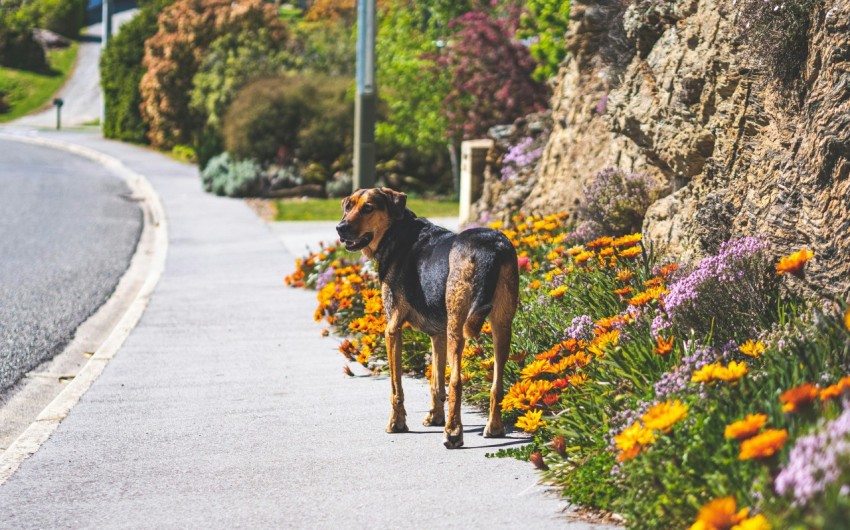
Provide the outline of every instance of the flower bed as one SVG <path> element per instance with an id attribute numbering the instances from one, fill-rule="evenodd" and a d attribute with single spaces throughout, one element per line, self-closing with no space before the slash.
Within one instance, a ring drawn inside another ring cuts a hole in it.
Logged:
<path id="1" fill-rule="evenodd" d="M 729 241 L 718 252 L 687 269 L 658 255 L 642 244 L 640 234 L 600 238 L 580 245 L 564 223 L 565 214 L 540 218 L 518 216 L 503 230 L 517 248 L 521 273 L 521 307 L 515 320 L 512 350 L 506 369 L 505 419 L 535 436 L 528 446 L 498 452 L 531 461 L 549 481 L 561 487 L 565 496 L 588 508 L 621 514 L 631 528 L 839 528 L 850 516 L 850 377 L 850 314 L 840 302 L 806 302 L 784 287 L 785 275 L 804 277 L 806 261 L 813 257 L 804 250 L 778 262 L 766 240 L 752 237 Z M 298 269 L 286 283 L 319 290 L 316 316 L 347 337 L 339 351 L 376 372 L 385 369 L 384 318 L 377 276 L 371 263 L 335 244 L 298 261 Z M 461 358 L 465 399 L 485 407 L 492 378 L 492 341 L 486 324 L 480 339 L 468 341 Z M 404 330 L 404 366 L 406 371 L 429 376 L 429 337 L 411 330 Z"/>

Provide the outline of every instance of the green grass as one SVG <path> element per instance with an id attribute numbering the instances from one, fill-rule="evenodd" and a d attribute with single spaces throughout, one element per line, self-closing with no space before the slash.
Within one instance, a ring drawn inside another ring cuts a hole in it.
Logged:
<path id="1" fill-rule="evenodd" d="M 79 47 L 79 43 L 73 42 L 69 48 L 48 52 L 48 59 L 51 70 L 45 73 L 40 73 L 3 67 L 0 67 L 0 91 L 7 93 L 6 101 L 10 106 L 9 112 L 0 114 L 0 123 L 11 121 L 38 109 L 49 103 L 54 95 L 62 86 L 66 80 L 74 64 Z"/>
<path id="2" fill-rule="evenodd" d="M 337 220 L 341 218 L 341 199 L 309 199 L 307 200 L 282 200 L 276 201 L 276 221 L 301 221 L 324 220 Z M 418 199 L 410 198 L 406 206 L 419 216 L 426 217 L 456 217 L 459 213 L 459 206 L 457 202 Z"/>

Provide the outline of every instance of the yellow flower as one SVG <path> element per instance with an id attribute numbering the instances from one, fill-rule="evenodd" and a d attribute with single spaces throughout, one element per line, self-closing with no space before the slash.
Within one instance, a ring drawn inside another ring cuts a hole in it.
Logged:
<path id="1" fill-rule="evenodd" d="M 655 435 L 651 430 L 646 428 L 639 422 L 636 422 L 614 437 L 615 444 L 620 453 L 618 456 L 618 461 L 624 461 L 632 459 L 639 453 L 642 448 L 651 444 L 655 441 Z"/>
<path id="2" fill-rule="evenodd" d="M 784 404 L 782 408 L 782 412 L 795 412 L 803 406 L 810 404 L 818 397 L 819 392 L 818 387 L 811 383 L 804 383 L 788 390 L 784 392 L 780 395 L 779 401 Z"/>
<path id="3" fill-rule="evenodd" d="M 625 282 L 629 281 L 634 275 L 634 272 L 628 269 L 623 269 L 618 272 L 616 278 L 618 281 Z"/>
<path id="4" fill-rule="evenodd" d="M 804 247 L 799 251 L 788 256 L 782 257 L 776 265 L 777 274 L 792 273 L 800 272 L 808 261 L 813 257 L 813 252 L 808 250 Z"/>
<path id="5" fill-rule="evenodd" d="M 639 233 L 634 233 L 636 234 L 626 235 L 618 238 L 613 241 L 612 245 L 616 247 L 634 245 L 642 240 L 642 235 Z"/>
<path id="6" fill-rule="evenodd" d="M 597 239 L 586 244 L 586 248 L 594 248 L 607 247 L 611 245 L 614 241 L 612 237 L 605 236 Z"/>
<path id="7" fill-rule="evenodd" d="M 724 435 L 727 439 L 733 439 L 742 440 L 753 436 L 767 423 L 767 416 L 764 414 L 749 414 L 742 420 L 730 424 L 725 428 Z"/>
<path id="8" fill-rule="evenodd" d="M 614 252 L 614 248 L 606 247 L 599 252 L 599 256 L 602 258 L 613 256 Z"/>
<path id="9" fill-rule="evenodd" d="M 555 298 L 560 298 L 566 293 L 567 289 L 567 287 L 562 285 L 554 289 L 549 291 L 549 296 Z"/>
<path id="10" fill-rule="evenodd" d="M 537 360 L 524 367 L 521 372 L 521 380 L 528 380 L 533 379 L 544 373 L 549 373 L 552 367 L 548 360 L 545 359 L 541 360 Z"/>
<path id="11" fill-rule="evenodd" d="M 650 288 L 636 295 L 629 300 L 629 304 L 635 306 L 642 306 L 653 300 L 655 300 L 667 292 L 662 285 L 656 287 Z"/>
<path id="12" fill-rule="evenodd" d="M 820 390 L 819 395 L 821 401 L 824 401 L 835 398 L 839 396 L 850 388 L 850 376 L 846 376 L 837 383 Z"/>
<path id="13" fill-rule="evenodd" d="M 679 421 L 687 417 L 688 407 L 678 400 L 671 402 L 666 402 L 660 403 L 650 408 L 641 418 L 646 428 L 652 430 L 658 430 L 666 433 L 670 431 L 673 425 Z"/>
<path id="14" fill-rule="evenodd" d="M 731 530 L 771 530 L 771 526 L 764 515 L 759 514 L 750 518 L 744 519 L 738 524 L 732 527 Z"/>
<path id="15" fill-rule="evenodd" d="M 516 409 L 521 410 L 528 410 L 536 405 L 545 393 L 553 388 L 552 382 L 542 380 L 525 380 L 514 384 L 505 396 L 502 402 L 503 410 L 507 411 Z"/>
<path id="16" fill-rule="evenodd" d="M 748 373 L 748 365 L 744 362 L 731 361 L 726 367 L 721 367 L 716 373 L 714 378 L 727 382 L 736 381 Z"/>
<path id="17" fill-rule="evenodd" d="M 849 309 L 845 312 L 844 319 L 844 323 L 847 330 L 850 331 L 850 309 Z"/>
<path id="18" fill-rule="evenodd" d="M 739 460 L 759 459 L 771 456 L 781 449 L 788 437 L 788 432 L 784 429 L 768 429 L 761 433 L 743 441 L 740 448 Z"/>
<path id="19" fill-rule="evenodd" d="M 619 253 L 619 256 L 625 258 L 631 258 L 637 256 L 641 254 L 641 246 L 636 246 L 625 249 Z"/>
<path id="20" fill-rule="evenodd" d="M 534 410 L 529 410 L 525 415 L 519 417 L 515 425 L 527 432 L 532 433 L 537 431 L 541 427 L 546 425 L 546 422 L 541 420 L 543 410 L 532 411 Z"/>
<path id="21" fill-rule="evenodd" d="M 574 257 L 574 262 L 578 264 L 583 263 L 587 261 L 591 258 L 595 256 L 594 252 L 590 251 L 584 251 Z"/>
<path id="22" fill-rule="evenodd" d="M 760 341 L 748 340 L 739 347 L 739 351 L 744 354 L 748 356 L 753 357 L 757 359 L 764 352 L 766 348 L 764 344 Z"/>
<path id="23" fill-rule="evenodd" d="M 574 256 L 580 254 L 585 250 L 583 246 L 579 245 L 576 245 L 567 250 L 566 253 L 571 256 Z"/>
<path id="24" fill-rule="evenodd" d="M 575 374 L 568 377 L 569 383 L 574 386 L 579 386 L 587 381 L 587 374 Z"/>
<path id="25" fill-rule="evenodd" d="M 735 498 L 731 496 L 712 500 L 701 508 L 698 514 L 697 520 L 690 528 L 690 530 L 729 530 L 734 526 L 741 523 L 747 516 L 749 512 L 749 508 L 743 508 L 737 511 L 737 504 Z"/>

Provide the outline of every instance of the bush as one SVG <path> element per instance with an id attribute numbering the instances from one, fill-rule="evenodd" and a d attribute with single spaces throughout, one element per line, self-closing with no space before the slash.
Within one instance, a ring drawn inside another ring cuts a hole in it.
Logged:
<path id="1" fill-rule="evenodd" d="M 224 35 L 241 33 L 254 35 L 266 30 L 273 41 L 284 42 L 288 40 L 288 30 L 279 18 L 273 5 L 259 0 L 247 0 L 235 3 L 230 0 L 178 0 L 162 12 L 158 19 L 158 32 L 146 41 L 143 66 L 146 70 L 140 82 L 142 116 L 149 125 L 148 137 L 154 146 L 170 149 L 175 144 L 195 145 L 198 133 L 204 125 L 206 117 L 190 107 L 194 78 L 211 44 Z"/>
<path id="2" fill-rule="evenodd" d="M 244 88 L 235 99 L 224 119 L 224 142 L 227 150 L 237 159 L 253 159 L 263 163 L 276 162 L 280 164 L 300 163 L 305 166 L 310 163 L 320 163 L 328 175 L 340 157 L 345 158 L 351 150 L 353 103 L 347 93 L 351 83 L 349 79 L 289 76 L 255 81 Z"/>
<path id="3" fill-rule="evenodd" d="M 70 38 L 77 38 L 82 27 L 85 22 L 87 4 L 87 0 L 39 0 L 34 4 L 40 4 L 41 15 L 38 26 Z"/>
<path id="4" fill-rule="evenodd" d="M 548 106 L 549 90 L 546 85 L 534 80 L 532 75 L 538 65 L 523 44 L 514 40 L 511 21 L 506 19 L 495 19 L 484 13 L 474 12 L 463 15 L 449 25 L 455 31 L 453 38 L 436 63 L 450 73 L 451 89 L 444 100 L 443 111 L 447 119 L 449 135 L 457 142 L 463 139 L 483 137 L 489 128 L 495 125 L 513 122 L 516 118 L 534 112 L 543 110 Z"/>
<path id="5" fill-rule="evenodd" d="M 203 170 L 201 176 L 203 188 L 207 191 L 221 196 L 238 197 L 260 196 L 263 189 L 262 167 L 253 160 L 234 161 L 229 154 L 225 152 L 211 159 Z"/>
<path id="6" fill-rule="evenodd" d="M 143 62 L 145 41 L 157 33 L 158 26 L 157 21 L 158 13 L 173 2 L 173 0 L 150 0 L 140 4 L 139 13 L 121 27 L 121 31 L 114 36 L 103 52 L 100 60 L 101 86 L 103 90 L 106 110 L 103 130 L 105 137 L 140 143 L 147 143 L 148 125 L 142 117 L 140 108 L 142 101 L 139 85 L 145 72 Z"/>
<path id="7" fill-rule="evenodd" d="M 517 35 L 528 40 L 530 53 L 539 64 L 532 75 L 537 81 L 544 82 L 557 75 L 559 66 L 566 56 L 566 47 L 564 38 L 569 20 L 570 0 L 532 0 L 526 3 L 526 11 L 520 19 L 520 30 Z"/>
<path id="8" fill-rule="evenodd" d="M 580 227 L 592 234 L 599 235 L 603 233 L 616 236 L 640 231 L 646 211 L 650 205 L 656 198 L 658 190 L 655 184 L 643 174 L 628 174 L 617 168 L 606 168 L 595 176 L 584 188 L 585 200 L 578 213 L 580 218 L 588 222 L 589 226 Z"/>
<path id="9" fill-rule="evenodd" d="M 43 49 L 33 37 L 31 29 L 22 29 L 13 27 L 5 22 L 4 17 L 0 16 L 0 66 L 37 71 L 43 71 L 47 69 L 47 59 Z"/>

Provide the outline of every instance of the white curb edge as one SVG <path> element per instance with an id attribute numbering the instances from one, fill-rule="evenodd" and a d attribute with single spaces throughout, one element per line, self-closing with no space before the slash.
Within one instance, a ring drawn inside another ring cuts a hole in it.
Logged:
<path id="1" fill-rule="evenodd" d="M 13 135 L 0 132 L 0 139 L 33 144 L 66 151 L 93 160 L 119 176 L 127 183 L 133 194 L 142 197 L 149 215 L 144 215 L 144 229 L 151 228 L 153 237 L 152 254 L 149 270 L 143 284 L 118 323 L 75 378 L 47 406 L 30 426 L 0 455 L 0 486 L 15 473 L 22 463 L 41 447 L 103 371 L 135 327 L 144 312 L 164 270 L 168 248 L 168 223 L 159 195 L 144 176 L 129 169 L 118 159 L 87 147 L 43 138 Z M 147 250 L 137 247 L 136 253 Z"/>

